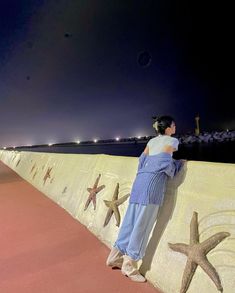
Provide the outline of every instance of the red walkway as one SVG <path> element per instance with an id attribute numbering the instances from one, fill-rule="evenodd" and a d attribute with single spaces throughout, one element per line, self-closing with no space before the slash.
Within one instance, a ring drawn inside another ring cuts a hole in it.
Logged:
<path id="1" fill-rule="evenodd" d="M 83 226 L 69 215 L 69 214 L 0 162 L 0 292 L 5 293 L 91 293 L 107 292 L 119 293 L 159 293 L 150 283 L 135 283 L 131 281 L 126 277 L 122 276 L 120 270 L 113 270 L 105 266 L 105 260 L 110 250 Z"/>

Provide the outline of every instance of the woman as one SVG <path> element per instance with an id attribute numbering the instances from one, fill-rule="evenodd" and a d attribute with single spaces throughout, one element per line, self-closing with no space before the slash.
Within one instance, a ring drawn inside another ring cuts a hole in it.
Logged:
<path id="1" fill-rule="evenodd" d="M 149 236 L 157 217 L 158 210 L 163 202 L 166 183 L 167 179 L 176 175 L 183 164 L 183 160 L 175 160 L 172 158 L 173 152 L 177 151 L 179 142 L 178 139 L 170 136 L 175 134 L 176 128 L 175 123 L 173 118 L 169 116 L 162 116 L 156 120 L 153 126 L 156 130 L 158 135 L 149 141 L 144 151 L 139 158 L 139 162 L 137 174 L 134 182 L 132 188 L 128 207 L 119 232 L 118 237 L 110 253 L 106 262 L 108 266 L 121 268 L 122 273 L 127 276 L 133 281 L 140 282 L 144 282 L 147 280 L 139 273 L 136 262 L 144 257 Z"/>

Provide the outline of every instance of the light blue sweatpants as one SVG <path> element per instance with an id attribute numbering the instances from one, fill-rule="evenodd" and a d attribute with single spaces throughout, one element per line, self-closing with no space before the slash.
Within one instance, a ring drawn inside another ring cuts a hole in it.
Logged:
<path id="1" fill-rule="evenodd" d="M 137 260 L 142 259 L 145 253 L 146 248 L 148 241 L 149 236 L 154 224 L 155 223 L 159 207 L 158 205 L 151 204 L 147 205 L 143 205 L 135 203 L 130 203 L 127 210 L 120 229 L 119 232 L 118 237 L 114 245 L 118 249 L 124 254 L 130 256 L 133 260 Z"/>

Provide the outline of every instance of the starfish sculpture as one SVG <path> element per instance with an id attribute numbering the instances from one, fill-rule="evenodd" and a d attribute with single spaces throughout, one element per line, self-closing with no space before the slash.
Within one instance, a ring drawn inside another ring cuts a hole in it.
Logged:
<path id="1" fill-rule="evenodd" d="M 36 167 L 36 162 L 31 169 L 30 173 L 34 172 L 33 171 Z"/>
<path id="2" fill-rule="evenodd" d="M 67 185 L 62 192 L 62 194 L 65 194 L 67 190 Z"/>
<path id="3" fill-rule="evenodd" d="M 34 179 L 37 174 L 37 169 L 34 174 L 32 179 L 34 180 Z"/>
<path id="4" fill-rule="evenodd" d="M 43 179 L 44 183 L 45 186 L 45 184 L 47 179 L 51 178 L 50 171 L 51 173 L 52 167 L 50 169 L 50 166 L 47 170 L 47 171 Z"/>
<path id="5" fill-rule="evenodd" d="M 125 202 L 129 196 L 131 194 L 126 194 L 126 195 L 118 199 L 119 187 L 119 183 L 117 183 L 113 196 L 111 201 L 105 200 L 104 201 L 106 206 L 109 208 L 105 219 L 103 227 L 105 227 L 109 222 L 113 214 L 113 212 L 116 220 L 116 226 L 118 226 L 119 228 L 120 222 L 120 214 L 118 208 L 118 206 Z"/>
<path id="6" fill-rule="evenodd" d="M 85 206 L 84 211 L 87 210 L 88 207 L 91 201 L 93 202 L 94 210 L 96 209 L 96 197 L 97 193 L 101 191 L 104 187 L 105 189 L 105 185 L 100 185 L 102 186 L 98 187 L 99 180 L 100 180 L 101 175 L 100 173 L 96 180 L 94 186 L 91 188 L 87 188 L 88 193 L 89 191 L 89 196 L 86 202 Z"/>
<path id="7" fill-rule="evenodd" d="M 194 211 L 190 225 L 190 244 L 178 243 L 174 244 L 168 243 L 169 247 L 173 250 L 184 254 L 188 257 L 182 280 L 181 288 L 180 293 L 185 293 L 188 289 L 194 274 L 198 265 L 205 271 L 214 283 L 219 291 L 223 292 L 223 288 L 218 274 L 216 270 L 208 260 L 206 255 L 214 248 L 223 240 L 231 234 L 227 232 L 220 232 L 215 234 L 201 243 L 199 242 L 198 221 L 198 214 Z"/>

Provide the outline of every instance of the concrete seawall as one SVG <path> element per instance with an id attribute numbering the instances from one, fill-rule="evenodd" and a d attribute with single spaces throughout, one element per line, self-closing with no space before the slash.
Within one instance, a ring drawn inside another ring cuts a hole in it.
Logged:
<path id="1" fill-rule="evenodd" d="M 230 293 L 234 292 L 235 282 L 235 164 L 226 164 L 189 161 L 180 174 L 168 183 L 165 202 L 159 213 L 156 225 L 152 232 L 147 250 L 146 256 L 140 266 L 141 272 L 145 273 L 148 280 L 165 293 L 174 293 L 180 291 L 182 277 L 187 259 L 185 255 L 175 252 L 168 247 L 168 243 L 189 243 L 190 235 L 190 224 L 194 211 L 198 213 L 200 243 L 219 232 L 227 232 L 231 234 L 206 255 L 210 263 L 214 266 L 220 277 L 225 292 Z M 115 191 L 119 198 L 124 197 L 129 194 L 135 177 L 138 163 L 138 158 L 103 155 L 87 155 L 0 151 L 0 159 L 22 177 L 62 207 L 83 224 L 103 242 L 110 247 L 116 239 L 118 229 L 116 220 L 113 214 L 105 228 L 104 223 L 108 210 L 104 200 L 111 201 Z M 187 292 L 191 293 L 202 292 L 212 293 L 217 291 L 215 285 L 204 271 L 198 266 Z M 96 210 L 92 201 L 84 211 L 89 195 L 88 188 L 92 188 L 96 181 L 99 186 L 106 185 L 96 194 Z M 128 199 L 118 207 L 122 221 L 128 203 Z"/>

